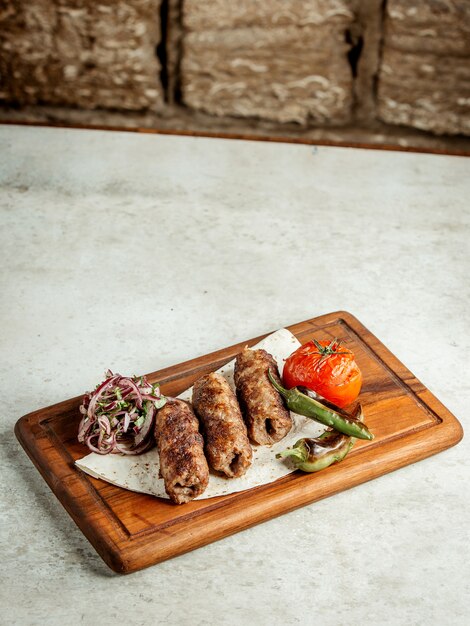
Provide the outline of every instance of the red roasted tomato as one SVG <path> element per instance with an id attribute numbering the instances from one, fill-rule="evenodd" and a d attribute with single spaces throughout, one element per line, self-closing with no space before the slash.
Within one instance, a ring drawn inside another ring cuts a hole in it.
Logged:
<path id="1" fill-rule="evenodd" d="M 343 346 L 336 340 L 331 341 L 325 340 L 319 341 L 313 340 L 303 345 L 290 355 L 286 361 L 283 372 L 283 382 L 287 388 L 302 386 L 313 391 L 334 404 L 342 408 L 352 403 L 358 397 L 362 383 L 362 375 L 351 350 Z"/>

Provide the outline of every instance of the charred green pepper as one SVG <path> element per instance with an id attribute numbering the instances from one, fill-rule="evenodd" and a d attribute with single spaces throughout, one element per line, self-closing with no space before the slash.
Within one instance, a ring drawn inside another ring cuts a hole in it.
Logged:
<path id="1" fill-rule="evenodd" d="M 288 390 L 283 387 L 275 380 L 270 371 L 268 371 L 268 376 L 270 381 L 275 388 L 283 397 L 289 410 L 300 415 L 313 419 L 346 435 L 360 439 L 373 440 L 373 435 L 362 421 L 362 410 L 360 405 L 357 406 L 356 410 L 353 414 L 349 414 L 338 407 L 326 402 L 320 402 L 303 393 L 296 387 Z"/>
<path id="2" fill-rule="evenodd" d="M 315 472 L 324 469 L 334 463 L 342 461 L 353 446 L 355 439 L 333 430 L 325 432 L 317 438 L 305 438 L 298 440 L 292 448 L 287 449 L 282 452 L 277 454 L 275 458 L 291 458 L 296 468 L 306 472 Z"/>

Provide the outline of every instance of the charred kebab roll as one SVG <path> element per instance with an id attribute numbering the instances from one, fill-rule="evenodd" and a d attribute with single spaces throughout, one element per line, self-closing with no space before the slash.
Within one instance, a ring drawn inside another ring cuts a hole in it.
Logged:
<path id="1" fill-rule="evenodd" d="M 205 450 L 209 463 L 214 469 L 223 473 L 229 477 L 238 477 L 244 475 L 252 462 L 252 449 L 247 434 L 247 430 L 242 417 L 235 394 L 223 376 L 216 373 L 210 373 L 197 380 L 194 385 L 192 400 L 195 411 L 202 423 L 205 441 Z"/>
<path id="2" fill-rule="evenodd" d="M 289 411 L 285 407 L 281 398 L 268 379 L 268 369 L 272 372 L 273 377 L 280 382 L 278 367 L 273 357 L 263 349 L 254 350 L 246 348 L 236 357 L 235 372 L 235 383 L 239 402 L 247 427 L 249 437 L 258 444 L 270 445 L 282 439 L 291 430 L 292 422 Z"/>
<path id="3" fill-rule="evenodd" d="M 160 474 L 164 480 L 166 492 L 172 501 L 178 504 L 183 504 L 202 494 L 208 485 L 209 477 L 209 469 L 204 453 L 204 440 L 199 431 L 199 422 L 190 405 L 183 401 L 178 399 L 169 401 L 157 413 L 155 432 L 157 446 L 160 458 Z"/>

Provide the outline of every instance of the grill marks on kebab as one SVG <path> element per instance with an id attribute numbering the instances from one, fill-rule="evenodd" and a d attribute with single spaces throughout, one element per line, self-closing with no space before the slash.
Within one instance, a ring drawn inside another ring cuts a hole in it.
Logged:
<path id="1" fill-rule="evenodd" d="M 235 395 L 228 383 L 222 375 L 215 373 L 209 373 L 196 381 L 193 388 L 192 402 L 196 413 L 202 422 L 206 445 L 205 449 L 208 460 L 213 469 L 222 473 L 229 477 L 238 477 L 244 475 L 252 462 L 252 451 L 238 403 Z"/>
<path id="2" fill-rule="evenodd" d="M 204 440 L 199 431 L 199 422 L 190 405 L 182 400 L 175 399 L 168 402 L 157 414 L 155 436 L 160 459 L 160 474 L 164 481 L 166 491 L 171 500 L 178 504 L 186 503 L 203 493 L 209 483 L 209 469 L 204 453 Z"/>
<path id="3" fill-rule="evenodd" d="M 245 415 L 245 424 L 236 395 L 224 377 L 217 373 L 209 373 L 196 381 L 193 388 L 192 406 L 187 402 L 161 395 L 158 385 L 152 385 L 143 377 L 123 377 L 108 371 L 105 380 L 92 392 L 85 395 L 80 411 L 82 415 L 78 438 L 93 451 L 102 454 L 116 453 L 127 454 L 138 454 L 152 447 L 154 433 L 160 459 L 160 474 L 164 481 L 166 491 L 171 500 L 178 504 L 186 503 L 204 493 L 209 481 L 209 465 L 229 478 L 243 476 L 252 463 L 253 454 L 248 435 L 256 443 L 269 445 L 281 439 L 288 433 L 292 425 L 289 413 L 284 407 L 280 396 L 268 380 L 267 373 L 270 368 L 279 380 L 276 362 L 265 350 L 244 350 L 236 359 L 235 378 L 239 400 Z"/>
<path id="4" fill-rule="evenodd" d="M 263 349 L 245 349 L 237 356 L 234 374 L 238 400 L 224 377 L 216 373 L 207 374 L 194 383 L 193 396 L 194 411 L 188 402 L 163 396 L 157 384 L 150 384 L 145 377 L 124 377 L 107 370 L 105 380 L 84 396 L 80 409 L 82 416 L 77 439 L 95 452 L 103 455 L 117 453 L 131 455 L 147 451 L 154 443 L 154 432 L 160 458 L 160 474 L 164 481 L 166 492 L 172 501 L 179 504 L 188 502 L 202 494 L 209 483 L 209 465 L 229 478 L 243 476 L 252 463 L 252 451 L 248 437 L 258 444 L 269 445 L 279 441 L 288 433 L 292 425 L 289 410 L 328 426 L 329 430 L 315 439 L 305 438 L 298 440 L 293 447 L 276 454 L 277 458 L 291 457 L 295 467 L 307 472 L 315 472 L 343 459 L 348 453 L 356 438 L 371 440 L 373 435 L 364 423 L 361 406 L 357 405 L 354 411 L 344 409 L 359 393 L 362 376 L 352 353 L 335 339 L 311 342 L 300 347 L 287 359 L 284 369 L 284 387 L 281 383 L 275 359 Z M 342 393 L 339 406 L 325 400 L 331 390 Z M 314 398 L 302 392 L 298 385 L 306 386 L 317 394 Z"/>
<path id="5" fill-rule="evenodd" d="M 246 348 L 236 357 L 235 372 L 235 382 L 238 398 L 248 431 L 249 438 L 257 444 L 266 445 L 271 445 L 285 437 L 292 427 L 292 422 L 289 411 L 285 408 L 282 398 L 273 387 L 268 377 L 269 370 L 280 384 L 279 372 L 276 361 L 269 353 L 262 349 L 250 349 Z"/>

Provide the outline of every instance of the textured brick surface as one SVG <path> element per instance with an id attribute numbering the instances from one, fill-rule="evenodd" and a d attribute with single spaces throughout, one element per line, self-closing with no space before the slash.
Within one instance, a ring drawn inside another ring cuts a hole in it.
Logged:
<path id="1" fill-rule="evenodd" d="M 159 38 L 159 0 L 100 0 L 96 2 L 79 0 L 2 0 L 0 12 L 0 100 L 22 104 L 40 103 L 65 104 L 90 109 L 100 107 L 137 110 L 146 109 L 158 109 L 162 101 L 159 79 L 159 65 L 154 51 Z"/>
<path id="2" fill-rule="evenodd" d="M 319 0 L 165 0 L 70 0 L 0 0 L 0 104 L 74 107 L 79 109 L 147 112 L 171 123 L 184 111 L 184 118 L 204 125 L 245 123 L 254 129 L 290 127 L 307 132 L 316 128 L 359 124 L 372 129 L 386 124 L 423 130 L 438 134 L 470 135 L 470 0 Z M 161 69 L 155 48 L 160 41 L 159 56 L 165 66 Z M 160 19 L 164 20 L 163 37 L 160 33 Z"/>
<path id="3" fill-rule="evenodd" d="M 388 0 L 383 55 L 379 79 L 378 100 L 378 114 L 383 121 L 394 124 L 402 124 L 436 133 L 463 134 L 470 135 L 470 2 L 466 0 L 420 0 L 410 3 L 406 0 Z"/>
<path id="4" fill-rule="evenodd" d="M 344 0 L 239 0 L 232 2 L 225 0 L 184 0 L 184 24 L 189 30 L 226 29 L 256 26 L 280 26 L 295 25 L 299 26 L 318 25 L 328 22 L 341 22 L 352 18 L 351 7 L 352 3 Z"/>
<path id="5" fill-rule="evenodd" d="M 246 0 L 230 3 L 219 0 L 212 0 L 202 3 L 195 0 L 185 0 L 183 7 L 183 25 L 186 31 L 181 68 L 182 97 L 188 106 L 217 115 L 251 116 L 283 122 L 345 123 L 350 120 L 352 101 L 352 74 L 347 58 L 348 47 L 345 41 L 345 31 L 353 19 L 351 3 L 341 0 L 312 0 L 308 1 L 284 0 Z"/>

